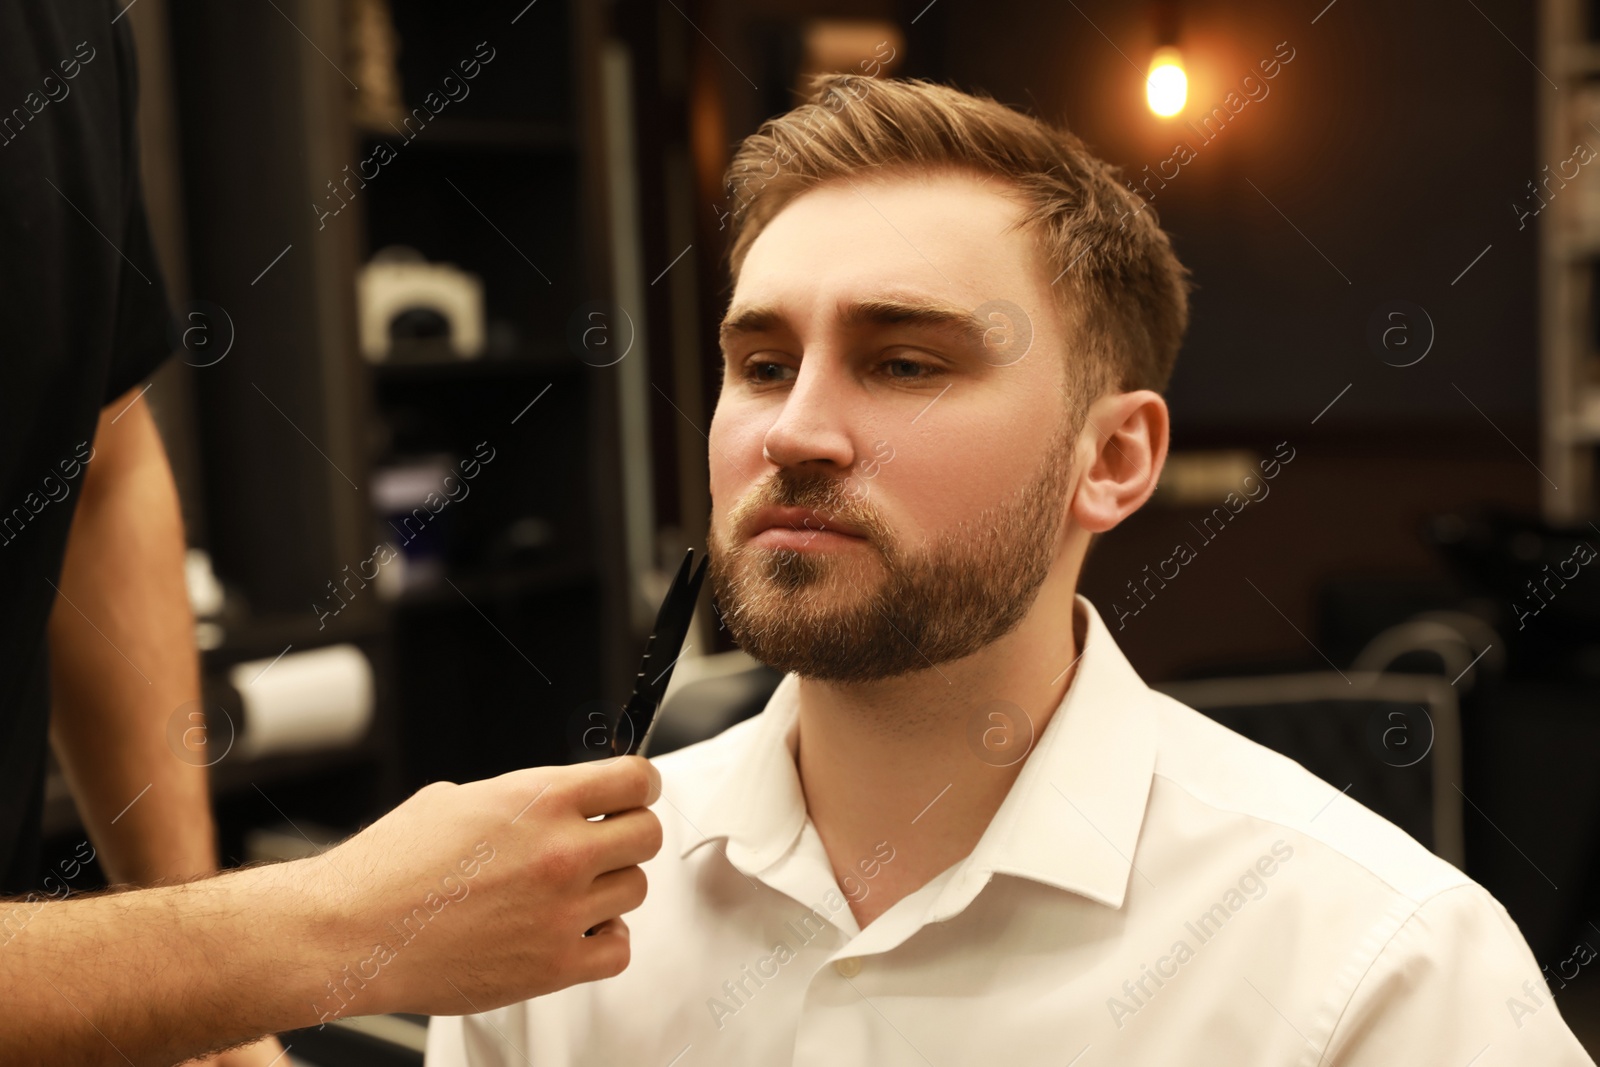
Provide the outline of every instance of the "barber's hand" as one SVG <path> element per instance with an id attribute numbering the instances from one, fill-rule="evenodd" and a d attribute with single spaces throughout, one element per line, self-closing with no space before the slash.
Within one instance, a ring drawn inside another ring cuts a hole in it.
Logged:
<path id="1" fill-rule="evenodd" d="M 310 891 L 335 909 L 351 939 L 328 976 L 343 997 L 328 989 L 320 1010 L 339 1016 L 393 1011 L 453 1015 L 482 1011 L 620 973 L 630 960 L 628 927 L 619 916 L 640 906 L 646 896 L 646 878 L 639 866 L 659 851 L 663 834 L 657 816 L 646 808 L 660 796 L 660 773 L 642 757 L 629 756 L 599 764 L 524 769 L 470 784 L 430 783 L 363 831 L 320 856 L 307 859 L 297 877 L 311 879 Z"/>

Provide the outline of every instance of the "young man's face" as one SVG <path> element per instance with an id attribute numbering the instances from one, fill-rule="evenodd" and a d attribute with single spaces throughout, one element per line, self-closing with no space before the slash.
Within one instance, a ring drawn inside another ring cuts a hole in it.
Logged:
<path id="1" fill-rule="evenodd" d="M 1072 453 L 1085 398 L 1066 396 L 1066 343 L 1043 261 L 1023 230 L 1008 231 L 1021 209 L 997 191 L 1001 180 L 941 175 L 830 183 L 809 191 L 782 209 L 750 246 L 723 326 L 723 387 L 709 433 L 711 579 L 723 619 L 746 652 L 778 669 L 845 684 L 892 677 L 972 654 L 1017 625 L 1060 556 L 1073 476 Z M 925 322 L 889 307 L 850 310 L 873 301 L 937 307 L 960 318 Z"/>

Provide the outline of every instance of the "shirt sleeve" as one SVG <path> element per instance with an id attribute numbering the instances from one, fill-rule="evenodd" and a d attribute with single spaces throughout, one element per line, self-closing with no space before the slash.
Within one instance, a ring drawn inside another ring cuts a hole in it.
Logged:
<path id="1" fill-rule="evenodd" d="M 150 232 L 144 203 L 137 121 L 138 83 L 135 50 L 127 21 L 114 26 L 114 39 L 118 70 L 123 156 L 120 162 L 123 184 L 123 224 L 116 243 L 121 258 L 115 316 L 102 405 L 108 404 L 154 372 L 171 354 L 169 336 L 171 323 L 167 291 Z"/>
<path id="2" fill-rule="evenodd" d="M 1452 1064 L 1491 1067 L 1538 1064 L 1542 1067 L 1596 1067 L 1564 1021 L 1529 946 L 1503 906 L 1475 882 L 1441 892 L 1423 903 L 1390 939 L 1359 984 L 1334 1031 L 1324 1058 L 1345 1067 L 1386 1067 L 1398 1063 Z"/>

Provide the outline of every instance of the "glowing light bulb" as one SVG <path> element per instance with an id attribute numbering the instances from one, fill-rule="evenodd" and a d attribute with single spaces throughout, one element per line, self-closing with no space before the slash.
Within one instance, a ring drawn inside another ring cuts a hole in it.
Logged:
<path id="1" fill-rule="evenodd" d="M 1182 112 L 1186 103 L 1188 83 L 1181 56 L 1176 48 L 1164 47 L 1157 50 L 1152 59 L 1146 85 L 1148 105 L 1155 114 L 1162 117 L 1170 117 Z"/>

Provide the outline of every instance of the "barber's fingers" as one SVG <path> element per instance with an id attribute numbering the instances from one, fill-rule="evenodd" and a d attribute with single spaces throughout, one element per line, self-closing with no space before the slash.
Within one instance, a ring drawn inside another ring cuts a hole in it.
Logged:
<path id="1" fill-rule="evenodd" d="M 626 756 L 616 759 L 572 766 L 563 771 L 572 780 L 564 785 L 580 813 L 585 818 L 616 813 L 649 806 L 659 797 L 661 786 L 660 773 L 647 760 L 639 756 Z"/>
<path id="2" fill-rule="evenodd" d="M 626 969 L 631 957 L 630 931 L 626 923 L 619 917 L 612 917 L 598 924 L 589 935 L 580 939 L 582 946 L 578 953 L 578 961 L 573 979 L 574 983 L 593 981 L 616 976 Z"/>
<path id="3" fill-rule="evenodd" d="M 585 932 L 583 938 L 587 944 L 619 926 L 626 930 L 620 916 L 638 908 L 645 900 L 648 888 L 646 875 L 638 866 L 609 872 L 596 879 L 584 901 Z M 607 955 L 610 949 L 602 943 L 601 955 Z M 621 966 L 627 965 L 625 957 Z"/>
<path id="4" fill-rule="evenodd" d="M 507 772 L 496 779 L 497 787 L 505 791 L 504 803 L 507 811 L 515 813 L 511 820 L 531 825 L 541 821 L 541 816 L 551 812 L 576 813 L 587 819 L 648 806 L 659 799 L 661 784 L 659 771 L 641 756 L 626 756 L 572 766 L 527 768 Z"/>
<path id="5" fill-rule="evenodd" d="M 594 929 L 596 925 L 635 910 L 642 905 L 647 895 L 648 881 L 644 871 L 637 866 L 608 872 L 597 878 L 585 900 L 584 929 Z"/>
<path id="6" fill-rule="evenodd" d="M 652 810 L 638 808 L 619 815 L 611 815 L 601 820 L 585 823 L 583 830 L 589 855 L 597 874 L 635 866 L 653 858 L 659 851 L 663 842 L 663 833 L 660 821 Z"/>

